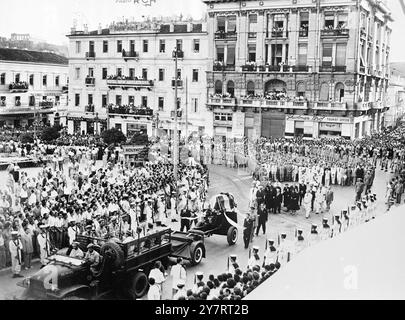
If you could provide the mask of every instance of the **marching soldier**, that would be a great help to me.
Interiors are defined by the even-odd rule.
[[[236,260],[237,260],[237,255],[235,254],[233,254],[229,256],[228,261],[228,273],[234,274],[236,269],[240,268],[239,267],[239,266]]]
[[[259,265],[260,267],[260,258],[258,254],[259,250],[259,248],[258,246],[254,246],[253,249],[253,251],[249,258],[248,263],[248,267],[249,269],[253,269],[254,266]]]
[[[322,223],[322,229],[320,237],[322,241],[326,240],[330,238],[331,238],[331,229],[328,223],[328,219],[327,218],[323,218]]]
[[[11,257],[12,269],[13,274],[13,278],[20,278],[24,276],[20,275],[21,270],[22,258],[22,254],[23,246],[21,240],[19,239],[19,235],[17,231],[12,231],[11,234],[12,238],[10,242],[9,243],[9,249]]]
[[[335,216],[335,221],[332,228],[332,237],[334,237],[341,233],[342,229],[342,224],[340,220],[340,216],[341,215],[337,214]]]
[[[317,226],[316,224],[312,224],[311,229],[309,240],[309,243],[311,246],[315,244],[319,241],[319,235],[317,230]]]
[[[370,213],[371,219],[375,219],[376,213],[376,205],[377,207],[376,198],[376,194],[372,194],[370,197]]]
[[[47,233],[48,226],[46,225],[41,225],[40,228],[40,233],[37,238],[39,250],[40,250],[40,261],[43,268],[46,264],[46,260],[45,259],[49,256],[50,252],[50,242],[48,236],[48,231]]]
[[[351,228],[356,225],[357,219],[357,207],[356,205],[352,205],[350,208],[349,217],[350,218],[349,223],[349,227]]]
[[[192,292],[195,294],[199,294],[200,287],[204,287],[205,283],[203,282],[204,274],[203,272],[196,272],[195,275],[194,281],[194,285],[192,289]]]
[[[348,214],[348,210],[343,210],[342,213],[343,213],[342,228],[342,232],[346,232],[344,231],[348,230],[350,222],[350,219]]]
[[[274,240],[270,239],[266,241],[269,243],[264,256],[264,264],[268,265],[273,264],[276,262],[277,258],[277,250],[274,245]]]
[[[302,229],[298,229],[297,231],[297,235],[295,245],[295,250],[294,255],[296,255],[304,249],[305,249],[306,246],[304,237],[303,236],[303,231]]]
[[[286,239],[287,237],[286,233],[282,233],[280,243],[278,248],[277,259],[279,263],[283,266],[285,264],[289,261],[288,257],[289,253],[288,243]]]

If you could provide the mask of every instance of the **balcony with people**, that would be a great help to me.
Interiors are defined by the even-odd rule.
[[[86,105],[85,108],[85,112],[88,113],[94,113],[95,111],[95,106],[92,104],[88,105]]]
[[[214,94],[210,94],[208,104],[210,105],[224,107],[235,107],[236,105],[236,99],[229,93],[223,93],[225,94],[220,93],[216,93]]]
[[[336,26],[334,20],[334,19],[326,17],[325,19],[325,23],[324,27],[321,31],[321,37],[323,38],[336,37],[349,37],[349,30],[347,26],[346,20],[339,21]]]
[[[45,100],[39,102],[39,107],[42,109],[52,109],[54,106],[54,102]]]
[[[154,85],[154,81],[136,77],[134,76],[115,75],[111,75],[107,77],[107,86],[112,89],[119,88],[133,88],[137,90],[144,88],[148,89],[150,91]]]
[[[237,35],[236,30],[234,31],[226,31],[222,29],[215,31],[215,39],[218,40],[235,40],[237,39]]]
[[[23,92],[27,92],[29,88],[29,86],[27,82],[23,82],[19,81],[21,82],[14,82],[9,85],[9,89],[11,93]]]
[[[123,49],[122,52],[122,57],[126,60],[124,61],[131,60],[137,60],[139,57],[139,53],[135,51],[128,51],[128,52]]]
[[[153,109],[143,106],[136,106],[132,103],[128,105],[120,105],[110,104],[107,106],[109,115],[130,115],[135,116],[152,117],[153,115]]]

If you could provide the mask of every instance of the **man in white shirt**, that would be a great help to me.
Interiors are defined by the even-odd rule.
[[[82,259],[84,258],[84,254],[82,250],[80,249],[79,244],[79,243],[74,241],[72,244],[72,249],[69,255],[69,257],[73,258]]]
[[[147,295],[148,296],[148,300],[161,300],[161,294],[159,286],[156,284],[155,279],[150,277],[149,280],[150,287]]]
[[[166,279],[164,274],[160,270],[161,264],[158,260],[156,263],[155,261],[154,268],[150,271],[149,276],[149,278],[153,278],[155,281],[156,285],[158,285],[161,290],[162,286],[163,283]]]
[[[185,282],[184,280],[180,280],[180,281],[177,285],[177,289],[178,289],[177,293],[173,296],[173,300],[179,300],[181,298],[186,298],[187,296],[187,292],[184,288],[185,286]]]
[[[172,294],[174,297],[178,290],[178,284],[182,281],[186,281],[187,278],[186,271],[182,265],[182,260],[181,258],[177,258],[177,263],[171,269],[170,275],[172,276]]]

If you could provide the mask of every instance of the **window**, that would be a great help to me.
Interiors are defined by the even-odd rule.
[[[122,124],[120,123],[116,123],[115,126],[116,129],[120,131],[122,131]]]
[[[235,33],[236,31],[236,16],[228,16],[227,23],[228,21],[227,26],[227,32],[230,33]]]
[[[307,44],[299,44],[298,49],[298,65],[301,66],[306,66],[307,64],[307,48],[308,50]]]
[[[80,106],[80,94],[76,93],[75,96],[75,105],[76,107]]]
[[[34,84],[34,76],[32,73],[29,77],[29,85],[33,86]]]
[[[116,95],[116,105],[120,106],[122,102],[122,96],[120,95]]]
[[[47,77],[45,74],[43,77],[43,86],[47,86]]]
[[[275,14],[273,18],[273,31],[283,31],[285,30],[287,26],[286,25],[286,16],[283,14]]]
[[[143,68],[142,71],[142,78],[146,80],[147,78],[148,80],[148,69],[147,68]]]
[[[198,69],[193,69],[193,73],[192,78],[193,80],[191,81],[196,82],[200,81],[198,79],[198,77],[199,73],[198,75]]]
[[[300,97],[300,96],[305,97],[306,88],[305,87],[305,83],[303,82],[299,82],[297,85],[297,96]]]
[[[218,16],[217,19],[217,31],[225,32],[226,20],[225,16]]]
[[[226,48],[222,47],[217,47],[217,61],[218,61],[224,62],[224,52],[225,50],[224,49]]]
[[[78,80],[80,79],[80,68],[75,68],[75,79]]]
[[[222,82],[219,80],[218,79],[215,83],[215,94],[222,94]]]
[[[19,83],[20,81],[20,75],[18,72],[15,76],[15,83]]]
[[[255,93],[255,85],[253,81],[249,81],[247,84],[247,95],[254,95]]]
[[[228,81],[227,86],[227,94],[228,92],[233,99],[234,95],[235,86],[233,81]]]
[[[59,87],[60,83],[60,78],[61,77],[57,76],[55,78],[55,86],[58,87]]]
[[[176,39],[176,47],[177,51],[182,51],[182,43],[183,43],[181,39]]]
[[[331,67],[332,65],[332,54],[333,44],[323,44],[323,48],[322,65],[324,67]]]
[[[75,45],[76,49],[76,54],[82,53],[81,52],[81,42],[80,41],[76,41],[76,47]]]
[[[147,96],[142,96],[141,100],[142,102],[141,106],[146,108],[148,106],[147,99],[148,101]]]
[[[116,71],[117,76],[121,77],[122,75],[122,68],[117,68],[117,73]]]
[[[302,37],[308,37],[309,21],[309,13],[307,12],[303,12],[301,13],[300,14],[300,29],[299,36]]]
[[[252,44],[248,45],[248,60],[252,62],[255,62],[256,60],[256,45],[250,45]]]
[[[348,15],[346,14],[339,14],[337,20],[337,27],[338,29],[342,29],[347,28]]]
[[[117,43],[117,51],[118,53],[122,52],[122,40],[118,40]]]
[[[196,54],[197,53],[200,51],[200,40],[198,39],[194,39],[193,42],[193,50]]]
[[[227,49],[227,60],[226,62],[227,66],[234,66],[235,64],[235,46],[228,46]]]
[[[35,106],[35,95],[34,97],[33,95],[29,97],[29,106]]]
[[[129,71],[129,77],[132,79],[136,78],[135,77],[135,69],[134,68],[130,68]]]
[[[94,52],[94,41],[89,41],[89,52]]]
[[[196,98],[192,98],[192,105],[193,111],[194,113],[198,113],[198,99]]]
[[[159,52],[161,53],[165,53],[165,40],[160,40],[159,45]]]
[[[93,105],[93,95],[92,94],[88,94],[88,105]]]
[[[158,109],[159,111],[163,111],[164,109],[164,97],[159,97],[158,100]]]
[[[129,48],[131,53],[134,53],[135,51],[135,40],[130,40],[130,48]]]
[[[249,32],[254,33],[258,32],[257,31],[257,14],[250,14],[248,20],[249,18]]]
[[[15,99],[15,106],[21,106],[21,97],[20,96],[16,96]]]
[[[109,41],[105,40],[103,42],[103,53],[108,53],[108,42]]]
[[[90,78],[94,77],[94,68],[89,68],[88,71],[88,77],[92,77]]]
[[[0,85],[5,85],[6,79],[6,74],[4,73],[3,72],[0,76]]]
[[[0,106],[6,106],[6,97],[5,96],[1,96],[0,99]]]
[[[164,81],[165,71],[164,69],[159,69],[159,81]]]
[[[182,71],[183,70],[179,69],[177,71],[177,79],[181,79]]]
[[[329,84],[324,82],[324,83],[321,84],[320,91],[320,95],[319,100],[322,101],[329,101]]]
[[[214,119],[217,121],[230,121],[231,123],[232,119],[232,114],[230,113],[214,113]]]
[[[335,65],[338,66],[345,66],[346,64],[346,46],[348,46],[344,43],[340,43],[336,44],[336,50]]]
[[[108,73],[107,68],[102,68],[102,78],[103,80],[107,79]]]
[[[272,44],[272,65],[274,66],[278,66],[282,61],[282,44]]]
[[[143,40],[143,52],[146,53],[148,52],[148,40]]]
[[[107,105],[108,104],[107,100],[107,96],[108,95],[104,94],[102,96],[102,106],[104,109]]]
[[[334,20],[335,18],[333,13],[325,13],[325,23],[324,28],[327,29],[334,29]]]
[[[134,105],[135,100],[134,96],[128,96],[128,104],[130,105]]]

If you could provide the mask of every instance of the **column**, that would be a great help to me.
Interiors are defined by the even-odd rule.
[[[282,62],[285,63],[286,61],[286,45],[284,44],[282,44]]]
[[[264,10],[259,10],[258,12],[257,27],[256,48],[256,53],[257,57],[256,58],[257,65],[262,65],[264,64],[265,56],[264,41],[265,43],[265,27]]]
[[[241,29],[237,29],[237,39],[235,52],[235,56],[236,66],[240,66],[244,65],[247,59],[247,38],[248,34],[247,17],[247,13],[245,12],[241,12],[237,17],[237,26]]]
[[[299,33],[298,35],[299,25],[299,15],[297,11],[295,9],[289,16],[290,18],[288,23],[290,32],[289,33],[289,56],[290,56],[288,60],[290,66],[295,65],[296,65],[296,61],[298,53],[298,39]]]

